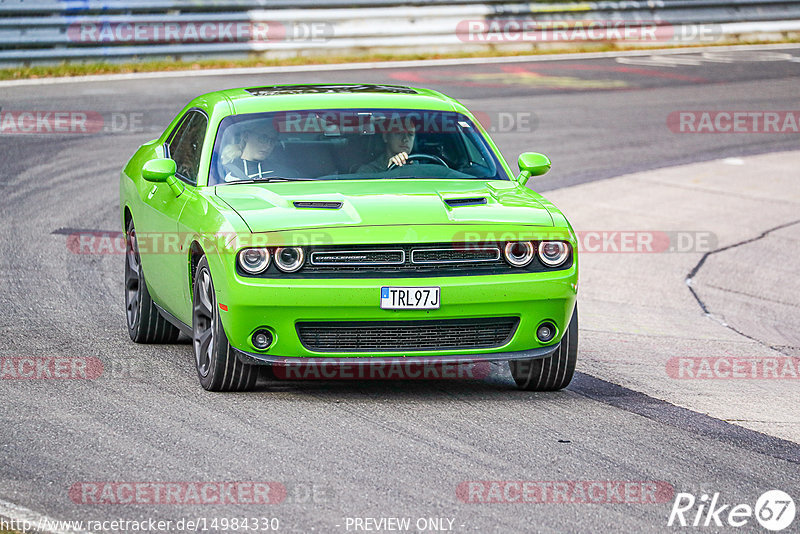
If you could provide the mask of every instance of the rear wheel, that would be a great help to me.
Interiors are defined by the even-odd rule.
[[[570,383],[574,373],[577,358],[578,336],[578,314],[576,305],[571,320],[558,348],[550,357],[530,360],[518,360],[509,362],[512,375],[519,389],[531,391],[550,391],[562,389]]]
[[[198,264],[193,286],[193,345],[198,376],[202,387],[210,391],[245,391],[251,389],[255,384],[260,371],[257,366],[242,363],[231,348],[221,323],[211,275],[207,260],[204,256]]]
[[[127,325],[130,337],[135,343],[174,343],[178,338],[180,331],[160,315],[150,295],[144,278],[133,221],[129,221],[126,230],[125,284],[125,298]]]

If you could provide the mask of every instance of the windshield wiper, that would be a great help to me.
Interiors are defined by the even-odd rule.
[[[459,180],[477,178],[472,176],[466,177],[439,176],[413,176],[403,175],[401,176],[394,176],[387,179],[403,179],[438,180],[450,180],[454,179]]]
[[[218,185],[237,184],[247,184],[268,182],[277,181],[312,181],[316,180],[315,178],[297,177],[292,178],[276,176],[269,176],[271,177],[257,178],[258,179],[238,180],[229,182],[225,182]]]

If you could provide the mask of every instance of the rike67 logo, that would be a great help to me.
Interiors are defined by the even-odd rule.
[[[796,506],[791,496],[780,490],[771,490],[762,494],[757,500],[754,507],[748,504],[735,504],[725,503],[720,497],[720,493],[715,493],[711,496],[704,494],[698,499],[692,493],[677,493],[668,521],[666,526],[697,527],[709,527],[713,528],[728,527],[740,527],[751,524],[753,517],[764,528],[770,531],[782,531],[791,525],[796,515]]]

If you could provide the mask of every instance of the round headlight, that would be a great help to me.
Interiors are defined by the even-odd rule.
[[[277,267],[284,272],[294,272],[300,269],[304,262],[304,253],[302,248],[298,247],[287,247],[283,248],[277,248],[275,251],[275,262]]]
[[[569,247],[565,242],[557,241],[544,241],[539,244],[539,255],[542,262],[549,267],[556,267],[564,263],[567,259],[569,255]]]
[[[524,267],[530,263],[534,257],[535,251],[533,243],[529,242],[508,242],[505,246],[504,252],[505,258],[509,264],[515,267]]]
[[[265,248],[250,248],[242,250],[239,254],[239,265],[247,274],[258,274],[264,271],[268,267],[270,260],[269,250]]]

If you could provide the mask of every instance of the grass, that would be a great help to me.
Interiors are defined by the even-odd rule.
[[[158,60],[147,60],[139,62],[117,63],[102,62],[92,63],[63,63],[59,64],[8,68],[0,68],[0,80],[27,79],[127,73],[230,68],[333,64],[341,63],[410,60],[463,58],[478,57],[503,57],[527,55],[636,50],[646,50],[652,48],[630,45],[626,46],[613,43],[590,43],[590,44],[559,48],[534,48],[527,50],[515,50],[491,49],[483,51],[433,54],[429,53],[394,54],[384,54],[370,53],[346,55],[279,58],[256,57],[239,59],[213,59],[193,61]],[[712,45],[794,43],[800,40],[795,38],[788,38],[781,41],[753,40],[720,42]],[[685,48],[707,46],[709,44],[664,46],[659,48]]]
[[[12,520],[5,516],[0,515],[0,534],[23,534],[22,532],[15,530],[9,530],[8,527],[17,526],[25,526],[22,524],[20,524],[13,520]]]

